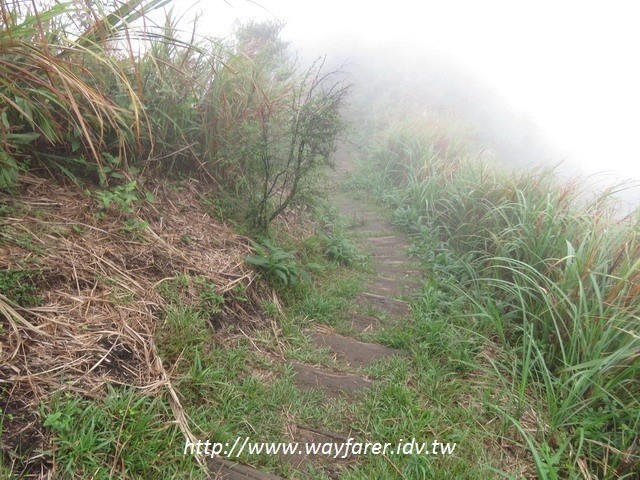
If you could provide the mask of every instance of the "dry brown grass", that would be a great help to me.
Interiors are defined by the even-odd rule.
[[[9,213],[0,219],[0,270],[37,269],[43,273],[37,287],[42,299],[38,307],[24,308],[2,294],[0,298],[0,405],[15,420],[4,422],[0,447],[11,456],[26,449],[35,452],[44,446],[46,433],[38,416],[38,405],[55,392],[67,390],[91,397],[100,397],[109,383],[135,386],[150,394],[167,393],[177,422],[187,438],[194,439],[167,370],[154,345],[154,332],[162,327],[164,309],[168,302],[157,292],[160,284],[181,275],[197,276],[216,286],[216,293],[225,297],[224,311],[212,320],[212,329],[230,317],[247,329],[262,321],[253,307],[266,292],[255,281],[255,274],[242,260],[251,251],[247,239],[232,232],[230,228],[212,219],[198,199],[202,187],[195,181],[157,187],[155,203],[143,205],[130,215],[148,224],[133,236],[122,230],[122,212],[111,211],[103,219],[97,219],[96,202],[78,189],[33,177],[24,178],[21,192],[16,195],[0,194],[0,205],[9,206]],[[236,302],[230,292],[238,285],[244,286],[248,302]]]

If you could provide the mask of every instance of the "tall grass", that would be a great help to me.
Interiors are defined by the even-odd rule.
[[[514,395],[514,410],[497,407],[518,429],[535,457],[540,478],[574,477],[593,478],[633,478],[640,469],[640,305],[640,218],[633,213],[620,221],[608,191],[590,200],[577,182],[566,185],[558,184],[551,170],[505,173],[467,151],[443,152],[432,131],[400,135],[391,132],[372,157],[378,172],[384,172],[386,197],[397,209],[396,218],[420,238],[446,243],[466,265],[472,277],[457,280],[457,292],[473,306],[473,315],[490,323],[493,337],[515,355],[516,364],[496,360],[494,372]],[[522,415],[533,393],[543,407],[546,424],[533,432],[523,426]]]
[[[0,189],[17,184],[19,171],[39,165],[68,175],[92,177],[104,186],[140,172],[196,176],[231,194],[245,215],[264,229],[302,189],[306,175],[319,165],[327,164],[343,125],[338,113],[347,90],[337,72],[324,72],[322,62],[302,70],[279,37],[283,25],[277,22],[249,23],[238,27],[234,37],[227,41],[197,36],[195,23],[192,32],[180,31],[177,20],[166,13],[163,26],[153,24],[148,13],[167,4],[170,0],[132,0],[107,9],[108,2],[61,4],[37,9],[35,3],[0,0],[0,118]]]
[[[25,2],[0,1],[0,100],[2,120],[0,127],[2,187],[15,183],[18,170],[33,160],[84,157],[101,168],[104,150],[125,155],[135,133],[139,134],[143,117],[142,106],[126,77],[123,66],[112,53],[110,41],[119,35],[127,21],[139,18],[141,8],[151,10],[166,2],[158,0],[127,2],[116,14],[105,17],[82,30],[72,21],[83,13],[65,4],[58,4],[39,11]]]

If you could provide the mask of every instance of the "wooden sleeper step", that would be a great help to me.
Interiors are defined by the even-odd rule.
[[[358,375],[331,372],[327,370],[307,365],[297,362],[292,362],[293,367],[296,374],[295,377],[296,384],[300,390],[311,390],[318,389],[324,391],[325,395],[330,398],[334,398],[355,393],[364,389],[372,388],[373,382]]]
[[[399,350],[377,344],[361,342],[352,338],[331,333],[317,332],[312,332],[310,335],[317,346],[328,348],[339,358],[343,360],[352,367],[363,367],[375,361],[388,356],[401,354],[403,353]]]

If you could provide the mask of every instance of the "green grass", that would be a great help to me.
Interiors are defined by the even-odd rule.
[[[183,440],[182,434],[177,426],[171,422],[172,414],[167,402],[161,397],[147,396],[132,388],[118,387],[108,387],[104,397],[98,400],[90,399],[68,393],[58,395],[41,408],[43,424],[51,433],[52,449],[51,453],[55,459],[53,472],[56,478],[85,478],[90,476],[97,479],[120,478],[153,478],[158,479],[171,477],[192,478],[204,478],[192,458],[181,455]]]
[[[218,193],[212,207],[262,231],[290,205],[303,203],[313,197],[313,178],[326,164],[345,127],[340,113],[348,88],[342,72],[325,72],[322,61],[303,68],[279,36],[284,24],[276,21],[248,22],[236,26],[233,37],[226,40],[198,35],[195,23],[192,31],[182,31],[170,8],[159,23],[152,13],[171,4],[171,0],[135,0],[122,5],[65,3],[53,5],[31,5],[28,10],[13,2],[2,0],[0,5],[4,20],[0,28],[0,99],[5,107],[0,118],[0,190],[18,187],[21,174],[35,169],[64,176],[76,183],[87,178],[101,187],[94,193],[103,210],[114,209],[130,214],[138,199],[135,190],[138,181],[164,175],[195,177],[214,186]]]
[[[5,270],[0,270],[0,292],[13,302],[25,308],[36,306],[41,302],[41,298],[35,282],[42,279],[42,271],[35,269],[7,269]]]
[[[632,478],[640,463],[636,446],[640,415],[639,399],[640,305],[637,300],[640,282],[640,246],[638,218],[618,219],[608,192],[589,200],[578,184],[558,185],[551,171],[538,171],[509,175],[464,155],[445,158],[433,153],[428,132],[407,137],[390,135],[373,156],[366,174],[354,179],[353,185],[377,193],[381,202],[393,210],[396,223],[414,236],[413,251],[419,255],[430,278],[418,303],[424,321],[435,334],[419,345],[421,350],[456,359],[456,350],[474,351],[471,345],[495,345],[496,357],[481,368],[483,375],[493,379],[505,398],[491,407],[503,423],[512,426],[505,431],[528,449],[540,478],[577,478],[587,471],[599,478]],[[452,349],[448,343],[459,336],[470,338],[471,344]],[[467,324],[451,330],[450,318],[462,315]],[[526,405],[537,411],[537,425],[532,431]],[[461,365],[478,368],[473,358],[460,358]],[[396,332],[395,342],[400,345],[407,332]]]
[[[440,244],[437,263],[431,265],[430,278],[425,282],[423,294],[413,303],[413,318],[366,336],[368,340],[405,350],[409,355],[375,362],[362,371],[379,382],[374,389],[350,400],[340,399],[327,402],[321,392],[303,394],[297,402],[290,401],[291,408],[301,422],[330,431],[349,432],[361,439],[394,443],[402,439],[455,442],[458,449],[452,457],[427,457],[398,455],[391,458],[369,455],[358,458],[355,464],[341,474],[340,478],[438,478],[442,476],[461,478],[497,477],[514,478],[521,469],[532,468],[533,461],[522,442],[516,438],[508,418],[495,412],[495,381],[482,370],[483,362],[479,360],[486,345],[494,345],[489,337],[492,326],[490,322],[472,318],[473,300],[459,294],[458,280],[469,277],[468,267]],[[278,319],[287,348],[287,357],[350,371],[354,370],[332,360],[306,340],[303,331],[317,324],[329,324],[342,334],[353,334],[343,323],[354,309],[353,299],[363,288],[364,280],[371,274],[365,266],[359,270],[349,270],[321,259],[322,242],[317,239],[307,239],[300,248],[306,253],[315,253],[311,260],[322,264],[323,270],[314,277],[314,284],[285,291],[284,298],[287,307]],[[301,471],[296,478],[320,478],[318,473]],[[505,453],[500,446],[508,443],[516,454]],[[353,235],[339,230],[347,239]],[[426,251],[424,246],[415,251]]]
[[[263,304],[272,318],[255,331],[215,331],[211,319],[230,301],[203,279],[184,275],[163,280],[157,288],[170,305],[156,331],[156,346],[198,437],[225,441],[246,434],[256,441],[283,439],[286,423],[292,420],[338,431],[349,429],[374,441],[437,438],[460,444],[455,457],[444,458],[368,456],[342,478],[514,477],[532,467],[540,478],[632,478],[640,468],[638,448],[640,425],[640,250],[638,214],[618,222],[608,192],[590,200],[580,185],[557,185],[551,171],[506,174],[477,159],[472,144],[392,107],[364,161],[368,174],[354,177],[348,187],[366,198],[376,195],[398,225],[415,238],[412,252],[418,256],[427,278],[410,320],[365,337],[409,352],[407,359],[393,359],[370,366],[366,371],[382,382],[356,401],[327,401],[322,394],[296,391],[291,370],[282,364],[282,356],[337,366],[326,352],[318,352],[305,337],[304,330],[322,324],[350,334],[346,320],[371,266],[354,245],[347,228],[359,219],[340,219],[326,207],[317,234],[300,242],[271,238],[248,260],[263,271],[284,302],[283,313],[275,302]],[[73,179],[88,178],[101,188],[88,192],[100,208],[96,216],[105,218],[107,211],[123,216],[123,233],[137,240],[147,227],[132,214],[146,196],[137,186],[151,187],[152,173],[196,177],[215,186],[216,196],[208,199],[212,215],[249,223],[263,230],[291,202],[313,203],[315,169],[326,162],[344,125],[338,114],[346,90],[339,80],[323,89],[315,66],[299,75],[279,36],[281,24],[244,24],[228,44],[212,38],[184,40],[170,15],[162,28],[137,27],[136,22],[165,1],[128,2],[116,11],[77,5],[57,5],[27,13],[2,0],[5,23],[0,30],[0,98],[5,105],[0,124],[0,190],[16,189],[24,172],[40,167]],[[131,388],[109,387],[96,398],[63,393],[40,407],[49,433],[55,474],[62,477],[184,478],[201,476],[193,460],[178,455],[181,438],[163,393],[151,397]],[[0,270],[0,292],[25,308],[39,304],[38,270],[10,268]],[[43,251],[29,234],[0,232],[1,237],[37,254]],[[241,459],[288,475],[292,470],[277,459],[264,457]],[[122,303],[136,300],[114,289],[111,301]],[[0,206],[0,217],[14,215],[16,206]],[[138,55],[129,45],[130,38],[145,44]],[[362,120],[366,128],[381,120],[372,116]]]
[[[442,245],[420,298],[413,303],[413,318],[370,335],[366,338],[407,351],[407,356],[376,361],[361,372],[378,380],[374,389],[353,398],[327,400],[322,392],[301,392],[294,387],[293,371],[280,356],[353,371],[308,341],[305,331],[325,323],[343,334],[351,333],[345,323],[354,307],[352,303],[370,274],[362,263],[351,269],[325,256],[325,239],[315,235],[300,241],[280,239],[282,249],[299,252],[303,269],[307,261],[319,266],[310,273],[313,281],[286,285],[274,279],[272,284],[280,293],[280,304],[265,299],[263,306],[274,322],[240,335],[231,328],[215,334],[211,322],[211,309],[221,306],[223,301],[203,279],[185,275],[164,281],[156,287],[171,304],[156,332],[155,343],[197,438],[233,442],[237,436],[247,436],[256,441],[286,441],[286,426],[294,423],[349,434],[362,440],[394,443],[403,440],[456,442],[456,453],[450,457],[397,455],[388,458],[372,455],[361,456],[340,478],[453,478],[508,477],[518,470],[510,464],[529,465],[533,462],[526,452],[526,441],[518,438],[508,417],[494,408],[517,408],[499,397],[514,387],[505,383],[497,393],[493,370],[500,371],[504,382],[517,380],[510,355],[492,339],[492,320],[472,314],[478,300],[458,292],[467,267]],[[102,398],[92,400],[67,393],[42,406],[42,415],[52,433],[51,447],[58,470],[77,476],[96,471],[97,478],[111,474],[159,478],[162,471],[179,478],[203,478],[193,460],[177,454],[184,440],[172,422],[165,395],[146,396],[135,390],[110,387]],[[276,457],[244,456],[240,461],[292,478],[325,478],[323,473],[308,466],[297,472]],[[496,347],[495,365],[480,360],[488,344]],[[136,455],[125,446],[148,444],[149,449]],[[518,454],[505,454],[500,445],[507,445]],[[337,234],[348,240],[351,234],[339,229]],[[526,399],[538,399],[525,391]]]
[[[362,275],[339,266],[327,265],[317,279],[313,286],[284,298],[290,303],[289,314],[295,317],[310,322],[329,325],[338,329],[342,328],[346,310],[351,309],[351,302],[355,296],[362,289]]]
[[[281,345],[287,358],[334,366],[336,362],[325,352],[317,350],[306,336],[305,330],[319,323],[337,324],[344,315],[344,309],[360,288],[361,274],[327,258],[323,252],[323,239],[312,235],[297,245],[306,261],[300,266],[304,269],[309,262],[318,266],[311,273],[313,280],[286,284],[271,276],[272,285],[279,290],[284,309],[267,300],[263,306],[275,323],[275,328],[265,327],[250,332],[249,336],[232,335],[221,345],[213,341],[206,308],[179,306],[180,290],[190,285],[191,279],[180,278],[161,286],[164,296],[175,301],[156,337],[159,353],[171,369],[175,386],[183,398],[183,404],[193,424],[197,436],[233,442],[238,435],[246,435],[257,441],[286,441],[285,424],[292,421],[338,431],[348,420],[349,403],[342,400],[328,404],[321,393],[297,391],[293,381],[294,371],[280,360],[274,359],[273,354],[279,354]],[[276,471],[286,476],[291,474],[291,467],[274,457],[254,456],[240,459],[247,463]],[[308,478],[321,478],[319,471],[313,471]],[[286,250],[292,246],[290,240],[282,244]]]

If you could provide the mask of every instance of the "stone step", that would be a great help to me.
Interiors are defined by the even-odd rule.
[[[388,257],[378,256],[374,256],[374,260],[376,264],[382,264],[392,266],[396,266],[405,267],[405,270],[409,270],[409,265],[407,265],[410,260],[406,257],[401,257],[397,256],[393,257],[387,256]]]
[[[404,237],[397,235],[388,235],[390,236],[370,237],[366,237],[361,240],[368,245],[384,247],[389,246],[404,248],[408,247],[409,245],[407,241]]]
[[[339,359],[343,360],[352,367],[363,367],[379,359],[392,355],[402,354],[403,353],[399,350],[377,344],[361,342],[352,338],[339,335],[333,333],[317,332],[311,332],[310,336],[317,346],[330,349]]]
[[[404,301],[384,296],[371,293],[361,293],[356,298],[356,304],[366,307],[372,307],[378,310],[389,313],[393,315],[407,315],[410,311],[410,307],[408,303]]]
[[[297,362],[292,362],[295,373],[295,382],[299,389],[306,390],[321,389],[328,398],[335,398],[344,395],[348,395],[371,387],[374,383],[369,380],[357,375],[332,372],[318,367],[311,366]]]
[[[303,454],[294,454],[282,455],[282,458],[298,470],[306,463],[311,463],[322,468],[332,478],[338,478],[340,470],[344,469],[344,465],[350,463],[353,459],[352,455],[348,455],[343,459],[341,455],[335,459],[333,455],[318,453],[320,454],[307,454],[304,451]],[[343,444],[348,441],[348,437],[341,434],[325,431],[307,426],[298,425],[294,425],[291,431],[291,441],[298,443],[300,448],[304,449],[304,444],[312,444],[310,443],[329,445],[333,446]]]
[[[408,271],[412,266],[412,259],[404,255],[400,254],[394,255],[377,255],[373,256],[373,262],[377,264],[387,264],[387,265],[404,267]]]
[[[360,232],[372,233],[375,232],[385,232],[389,231],[393,228],[389,223],[378,220],[372,220],[370,221],[366,221],[364,224],[351,227],[354,230]]]
[[[400,257],[407,259],[412,258],[407,254],[405,252],[408,246],[404,244],[388,245],[381,245],[371,244],[369,238],[365,241],[361,242],[361,244],[367,251],[375,256]]]
[[[407,294],[414,294],[419,290],[420,285],[417,281],[406,278],[402,279],[391,278],[382,276],[378,276],[372,281],[367,283],[367,290],[375,294],[383,296],[399,296]]]
[[[349,216],[354,214],[361,215],[366,215],[369,217],[379,217],[375,213],[365,208],[357,202],[355,202],[343,193],[338,193],[335,198],[335,204],[337,209],[342,215]]]
[[[277,475],[261,471],[253,467],[236,463],[220,457],[217,457],[212,459],[208,459],[208,464],[209,470],[213,475],[213,479],[228,480],[284,480],[284,478]]]
[[[414,278],[414,279],[422,277],[422,273],[419,269],[415,268],[411,268],[405,265],[389,263],[376,263],[374,266],[375,271],[380,275],[385,277],[394,278]]]
[[[381,247],[367,248],[368,253],[372,255],[376,260],[381,258],[385,258],[394,259],[405,261],[410,261],[411,257],[405,253],[403,247],[399,248],[386,246],[388,247]]]
[[[343,204],[338,206],[340,214],[348,218],[355,218],[359,219],[363,218],[367,220],[374,220],[379,219],[379,215],[373,212],[367,211],[362,209],[357,206],[347,204]]]
[[[355,331],[359,333],[363,333],[371,331],[379,328],[382,324],[381,320],[375,317],[359,313],[355,312],[357,313],[350,314],[349,321],[350,319],[351,328]]]

